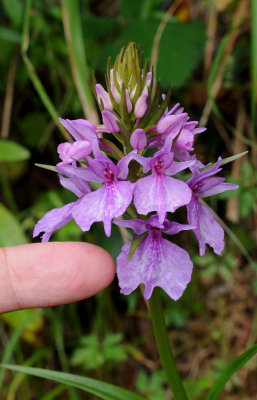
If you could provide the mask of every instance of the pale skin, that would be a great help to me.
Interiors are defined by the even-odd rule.
[[[99,247],[88,243],[72,242],[52,242],[48,243],[38,243],[4,248],[0,248],[0,313],[3,313],[20,309],[51,306],[69,303],[90,297],[99,292],[109,285],[113,279],[115,274],[115,268],[113,259],[106,251]]]

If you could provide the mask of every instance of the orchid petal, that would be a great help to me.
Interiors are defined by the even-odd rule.
[[[199,253],[202,257],[205,253],[205,247],[206,243],[210,245],[213,249],[216,254],[220,255],[224,248],[224,233],[223,229],[214,218],[212,212],[205,206],[200,203],[196,197],[192,196],[192,200],[187,206],[187,216],[189,224],[197,226],[194,232],[199,244]]]
[[[76,140],[87,140],[90,142],[92,141],[94,137],[97,137],[96,132],[96,128],[90,121],[82,119],[72,120],[59,118],[60,123],[65,127],[74,138]]]
[[[143,220],[139,219],[128,220],[120,219],[114,219],[113,222],[114,223],[119,226],[120,226],[133,229],[134,232],[138,235],[139,235],[146,231],[147,230],[146,225],[148,221]]]
[[[167,211],[173,212],[179,207],[189,203],[191,198],[191,191],[187,184],[182,181],[163,175],[150,175],[140,179],[135,183],[134,196],[134,203],[138,213],[141,214],[146,215],[150,212],[154,211],[158,212],[159,222],[163,223]]]
[[[45,214],[43,218],[39,220],[35,226],[33,233],[33,237],[38,236],[41,232],[45,232],[42,237],[42,242],[47,242],[50,238],[53,232],[66,224],[71,221],[72,217],[71,212],[73,207],[75,203],[74,202],[66,205],[60,208],[53,209]]]
[[[195,164],[196,161],[194,160],[188,160],[190,161],[176,162],[174,160],[170,167],[165,170],[164,173],[167,175],[174,175],[183,170]]]
[[[225,182],[221,182],[223,183],[220,183],[215,186],[208,188],[210,189],[205,189],[202,193],[202,188],[201,186],[201,191],[199,191],[199,198],[207,197],[213,195],[218,194],[224,192],[228,190],[234,190],[238,188],[239,186],[235,184]],[[212,179],[211,177],[210,179]]]
[[[106,235],[109,237],[111,232],[111,222],[114,217],[118,218],[120,216],[124,213],[131,202],[132,198],[133,184],[130,182],[117,181],[110,184],[106,184],[100,188],[84,196],[76,202],[72,211],[73,217],[80,228],[84,231],[88,231],[94,222],[103,221]]]
[[[174,244],[165,239],[160,238],[156,240],[150,235],[139,244],[130,260],[127,260],[131,242],[124,245],[120,254],[117,259],[117,272],[121,293],[128,295],[138,287],[142,282],[145,286],[144,296],[147,301],[151,297],[154,287],[158,286],[165,290],[170,297],[175,300],[181,297],[187,285],[190,281],[193,265],[187,252]]]

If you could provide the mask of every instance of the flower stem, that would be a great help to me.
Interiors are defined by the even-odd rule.
[[[176,366],[174,357],[170,345],[167,331],[160,297],[159,288],[155,288],[152,296],[149,301],[150,311],[152,321],[157,345],[160,357],[161,362],[169,385],[172,391],[175,400],[188,400],[188,398],[184,388]]]

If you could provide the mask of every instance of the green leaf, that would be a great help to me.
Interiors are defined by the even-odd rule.
[[[248,216],[253,210],[255,206],[256,199],[253,194],[249,191],[245,191],[241,193],[240,198],[240,214],[242,218],[244,218]]]
[[[248,153],[248,151],[244,151],[244,152],[228,157],[222,160],[220,166],[221,164],[221,166],[234,161],[239,158],[240,158]],[[201,169],[201,171],[209,170],[210,169],[215,166],[217,162],[215,162]]]
[[[16,30],[1,26],[0,29],[0,39],[5,41],[17,44],[19,44],[21,40],[21,36],[19,32],[17,31]]]
[[[2,6],[3,6],[6,13],[11,20],[15,26],[19,27],[21,23],[23,10],[21,2],[18,0],[2,0]]]
[[[114,33],[118,25],[118,23],[117,19],[113,18],[105,18],[94,15],[88,15],[86,16],[81,18],[82,22],[82,26],[83,34],[84,39],[87,40],[98,38],[104,38],[105,40]]]
[[[27,243],[27,239],[23,232],[22,228],[19,222],[13,214],[8,210],[0,203],[0,247],[18,245]]]
[[[102,399],[107,400],[143,400],[142,397],[126,390],[115,386],[108,383],[93,379],[68,373],[66,373],[38,368],[27,367],[23,366],[11,365],[2,364],[1,367],[9,369],[14,371],[23,372],[35,376],[52,380],[56,382],[63,383],[69,386],[75,387],[92,394],[97,396]]]
[[[225,369],[206,396],[206,400],[218,400],[220,395],[226,384],[234,373],[236,372],[248,362],[257,352],[257,344],[253,346],[238,357],[229,364]]]
[[[45,164],[41,164],[35,163],[35,166],[48,170],[55,172],[59,173],[58,172],[55,166]]]
[[[127,260],[129,260],[133,255],[136,249],[139,245],[144,239],[146,237],[146,233],[144,233],[140,235],[134,235],[130,246],[129,254]]]
[[[0,162],[10,162],[27,160],[30,156],[30,152],[26,148],[15,142],[14,142],[7,140],[0,139]]]
[[[222,160],[221,165],[224,165],[231,162],[235,161],[236,159],[240,158],[248,153],[248,151],[244,151],[244,152],[239,153],[235,155],[228,157]]]
[[[4,349],[3,353],[1,357],[1,361],[4,365],[4,363],[8,363],[12,358],[14,351],[17,346],[19,339],[23,332],[31,322],[35,319],[37,319],[41,312],[40,310],[33,310],[33,312],[28,314],[27,316],[19,325],[13,332],[8,341]],[[0,394],[4,378],[5,371],[4,370],[0,370]]]
[[[136,0],[128,0],[130,1],[124,0],[120,0],[120,11],[122,15],[126,18],[138,18],[138,16],[141,12],[140,8],[141,9],[144,2],[142,2],[142,4]]]
[[[21,310],[15,311],[8,313],[2,314],[0,317],[3,321],[13,329],[17,329],[25,323],[26,325],[21,335],[23,339],[30,343],[39,344],[39,338],[38,333],[42,327],[44,322],[43,318],[42,313],[37,311],[33,309],[27,309],[25,310]]]

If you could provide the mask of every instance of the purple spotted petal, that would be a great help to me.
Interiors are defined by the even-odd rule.
[[[105,173],[107,169],[113,173],[113,174],[115,178],[118,174],[118,167],[103,153],[101,153],[101,158],[97,159],[93,159],[92,157],[88,156],[87,158],[90,169],[96,174],[100,177],[104,179],[105,177]]]
[[[224,248],[224,233],[223,229],[214,218],[212,212],[205,206],[200,203],[196,197],[192,196],[192,200],[187,206],[187,216],[189,224],[193,225],[197,227],[194,231],[194,233],[199,243],[199,253],[202,257],[205,253],[205,245],[208,244],[211,246],[216,254],[220,255]]]
[[[33,237],[38,236],[41,232],[45,232],[42,237],[42,242],[47,242],[50,238],[53,232],[66,224],[71,221],[72,217],[71,212],[73,207],[75,203],[74,202],[66,205],[60,208],[56,208],[46,213],[43,218],[38,221],[34,228]]]
[[[134,203],[138,213],[145,215],[153,211],[157,211],[160,223],[163,223],[165,218],[166,212],[173,212],[179,207],[189,203],[191,199],[191,191],[187,184],[182,181],[175,179],[165,175],[159,175],[150,175],[140,179],[135,183],[134,196]]]
[[[111,222],[114,217],[118,218],[120,216],[124,213],[131,202],[132,198],[133,185],[131,182],[117,181],[110,184],[106,184],[97,190],[86,195],[76,202],[72,211],[72,215],[79,227],[84,231],[88,231],[93,223],[99,221],[103,221],[105,233],[109,238],[111,231]]]
[[[176,245],[163,238],[154,239],[153,235],[148,235],[136,249],[131,259],[127,260],[131,242],[125,244],[120,254],[117,259],[117,272],[121,293],[128,295],[138,287],[142,282],[145,286],[144,296],[147,300],[151,297],[154,287],[158,286],[162,288],[172,299],[176,300],[181,297],[187,285],[190,281],[193,265],[187,252]]]

